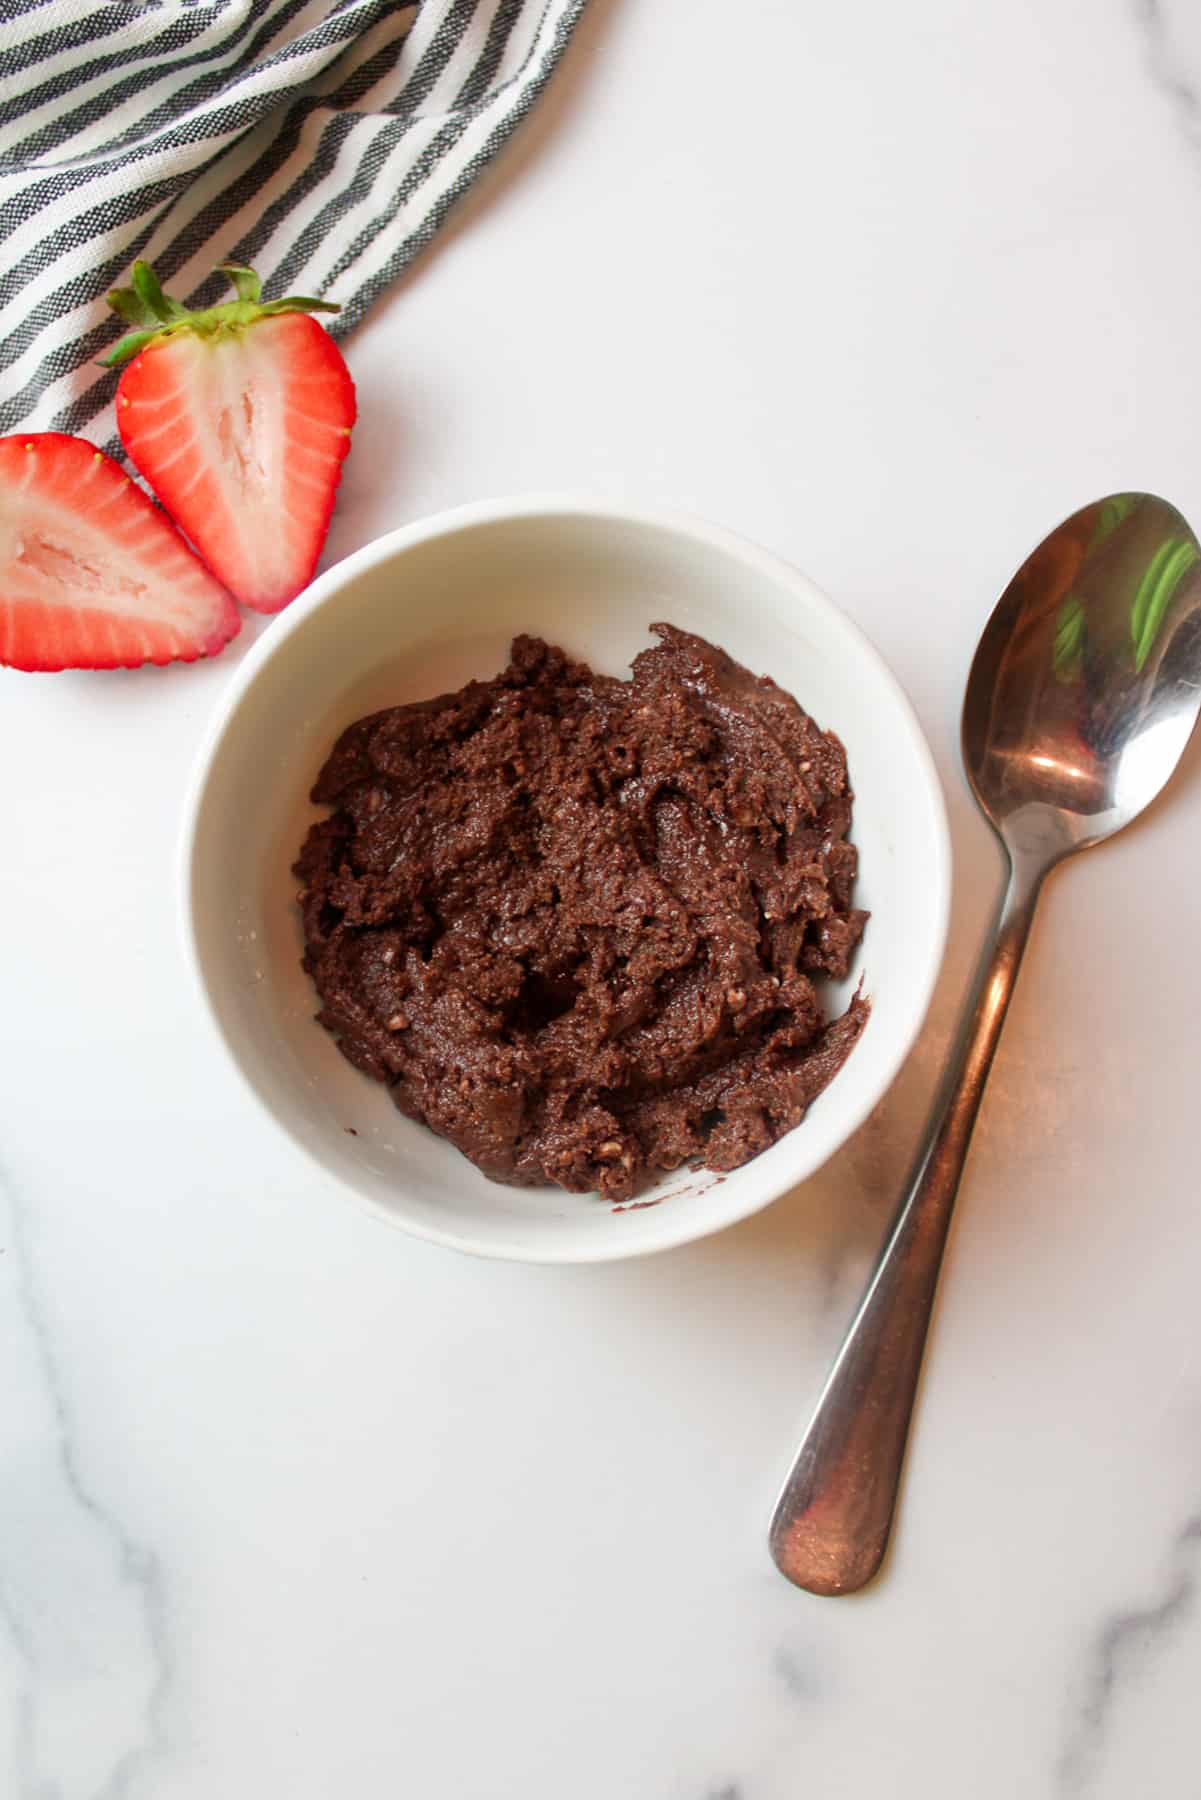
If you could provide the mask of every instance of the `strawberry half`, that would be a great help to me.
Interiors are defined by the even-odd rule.
[[[123,667],[192,659],[217,653],[240,629],[240,618],[230,596],[191,551],[166,517],[117,464],[85,440],[57,432],[0,438],[0,663],[26,671]]]
[[[132,357],[120,380],[116,402],[118,426],[126,452],[211,569],[239,600],[261,612],[276,612],[309,582],[324,542],[356,413],[354,386],[341,353],[311,312],[337,312],[333,304],[301,297],[262,302],[260,281],[252,270],[226,265],[237,300],[192,313],[164,294],[149,264],[136,262],[131,289],[110,292],[109,303],[135,330],[120,341],[104,362],[114,366]]]

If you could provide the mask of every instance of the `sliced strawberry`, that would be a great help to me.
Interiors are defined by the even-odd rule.
[[[239,299],[204,311],[190,313],[164,294],[147,264],[134,267],[134,288],[109,295],[109,302],[127,321],[141,327],[119,343],[107,362],[133,357],[119,383],[116,405],[120,437],[131,459],[215,574],[244,603],[266,613],[281,608],[309,582],[325,539],[356,412],[353,383],[339,350],[308,311],[338,311],[335,305],[297,297],[264,303],[253,271],[227,268]]]
[[[239,630],[241,621],[231,598],[188,547],[167,518],[116,463],[85,440],[56,432],[0,438],[0,664],[28,671],[137,666],[216,654]]]

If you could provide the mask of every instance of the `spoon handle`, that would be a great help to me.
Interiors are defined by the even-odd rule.
[[[983,960],[967,1021],[952,1054],[908,1190],[898,1210],[884,1250],[818,1402],[780,1496],[770,1527],[770,1549],[780,1571],[796,1584],[822,1596],[849,1593],[863,1587],[879,1569],[888,1540],[939,1269],[969,1141],[1025,947],[1044,870],[1015,861],[990,950]]]

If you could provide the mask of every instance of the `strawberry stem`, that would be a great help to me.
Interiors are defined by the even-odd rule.
[[[235,289],[237,299],[193,312],[165,293],[151,266],[140,259],[133,264],[131,288],[112,290],[107,297],[108,306],[126,323],[138,328],[124,335],[100,361],[104,367],[114,367],[132,358],[150,343],[186,330],[205,337],[241,330],[263,318],[293,312],[338,313],[339,305],[315,298],[295,295],[263,302],[261,280],[252,269],[228,263],[220,269]]]

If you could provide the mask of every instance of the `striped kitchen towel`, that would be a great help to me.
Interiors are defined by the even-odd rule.
[[[443,218],[529,110],[558,61],[586,0],[116,0],[0,0],[0,433],[49,428],[111,441],[114,375],[95,363],[123,328],[102,300],[140,255],[193,307],[227,297],[212,268],[226,260],[257,267],[269,297],[298,291],[341,301],[329,329],[341,338],[433,235]]]

